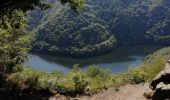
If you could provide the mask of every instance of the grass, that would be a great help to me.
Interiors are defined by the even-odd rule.
[[[25,68],[20,72],[15,73],[11,74],[8,78],[11,82],[16,84],[21,83],[35,89],[47,89],[51,91],[55,91],[61,93],[71,93],[69,94],[78,93],[92,93],[96,92],[101,89],[106,88],[107,88],[113,84],[114,82],[114,80],[111,73],[107,71],[100,69],[97,67],[89,67],[90,73],[88,72],[83,72],[81,71],[77,68],[73,68],[69,73],[65,74],[59,72],[55,72],[53,73],[37,71],[30,68]],[[95,71],[96,72],[94,76],[93,71]],[[97,69],[97,73],[96,71]]]
[[[19,84],[19,86],[22,84],[27,85],[31,88],[41,90],[41,89],[45,89],[51,91],[66,94],[77,94],[79,93],[88,94],[97,92],[103,89],[106,89],[113,86],[114,87],[118,87],[125,84],[138,84],[144,82],[148,82],[152,80],[164,67],[165,62],[170,58],[170,47],[166,48],[164,48],[155,52],[147,57],[146,58],[144,62],[144,63],[137,67],[133,68],[129,68],[129,70],[123,73],[115,74],[113,74],[106,70],[104,70],[94,66],[89,67],[89,69],[85,72],[80,71],[80,70],[77,65],[69,72],[70,73],[64,74],[60,72],[53,72],[51,73],[34,70],[28,67],[24,67],[23,70],[12,74],[8,76],[8,80],[12,83]]]

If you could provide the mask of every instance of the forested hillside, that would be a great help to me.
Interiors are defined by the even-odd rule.
[[[33,51],[47,53],[51,53],[59,55],[84,56],[88,56],[100,54],[109,51],[113,50],[117,46],[119,46],[150,43],[155,44],[169,45],[170,41],[170,34],[169,36],[170,28],[170,1],[168,0],[103,0],[86,0],[86,3],[83,8],[78,12],[72,11],[66,6],[62,6],[57,2],[51,0],[53,8],[45,12],[42,12],[38,10],[34,10],[30,15],[29,20],[30,18],[30,24],[29,22],[30,27],[34,29],[37,33],[35,42],[33,44]]]

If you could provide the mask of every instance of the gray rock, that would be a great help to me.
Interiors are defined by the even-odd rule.
[[[165,65],[165,69],[160,72],[153,80],[150,85],[151,90],[152,88],[153,94],[152,99],[155,100],[163,100],[167,99],[169,100],[170,98],[170,61],[169,59]]]
[[[150,88],[154,90],[155,90],[158,84],[162,82],[165,84],[170,84],[170,60],[168,60],[168,61],[165,65],[165,69],[160,72],[152,81],[150,85]]]
[[[156,90],[167,91],[165,90],[170,90],[170,84],[165,84],[163,82],[159,83],[156,87]]]
[[[153,100],[170,100],[170,84],[165,84],[162,82],[160,83],[156,86],[156,87],[155,91],[152,97]]]

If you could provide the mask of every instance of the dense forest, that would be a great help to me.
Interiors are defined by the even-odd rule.
[[[132,45],[143,44],[156,44],[169,45],[170,37],[169,33],[170,31],[169,27],[170,25],[170,10],[169,6],[170,2],[169,0],[104,0],[106,1],[100,0],[95,1],[93,0],[86,0],[84,7],[80,11],[76,12],[70,9],[66,6],[62,6],[59,2],[54,1],[50,1],[46,0],[53,3],[53,8],[47,11],[43,11],[36,9],[29,13],[29,28],[32,29],[38,33],[33,44],[33,51],[47,53],[51,53],[59,55],[84,56],[88,56],[100,54],[105,52],[112,51],[115,47],[120,46]]]
[[[163,69],[165,64],[170,58],[170,47],[163,48],[146,57],[143,64],[139,65],[135,68],[130,67],[127,71],[116,74],[113,74],[107,70],[101,69],[95,66],[91,66],[85,71],[81,71],[79,64],[75,64],[72,69],[67,73],[57,71],[51,72],[36,70],[31,68],[24,63],[27,61],[28,55],[32,44],[32,51],[37,52],[48,53],[60,55],[67,55],[79,57],[82,56],[91,56],[101,54],[114,49],[118,46],[145,44],[154,44],[169,45],[170,41],[169,29],[170,19],[170,7],[169,9],[170,1],[168,0],[95,0],[97,1],[90,0],[86,0],[85,5],[83,0],[58,0],[60,1],[52,0],[19,0],[19,3],[14,0],[0,0],[0,100],[48,100],[52,97],[57,98],[58,95],[62,95],[69,100],[78,96],[88,96],[90,97],[113,87],[115,92],[119,93],[119,87],[123,85],[130,84],[141,86],[150,83],[153,78]],[[37,59],[35,63],[39,63]],[[118,59],[121,56],[117,55]],[[33,35],[35,31],[37,34]],[[123,55],[128,52],[120,54]],[[169,69],[170,67],[170,60],[169,62]],[[50,65],[45,67],[51,67]],[[131,91],[131,88],[127,89]]]

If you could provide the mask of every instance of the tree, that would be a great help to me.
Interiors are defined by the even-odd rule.
[[[29,32],[27,29],[27,24],[26,13],[28,10],[32,10],[36,7],[38,7],[42,9],[42,10],[50,8],[50,5],[41,1],[42,0],[1,0],[0,3],[0,74],[4,74],[13,72],[14,70],[15,69],[26,60],[27,54],[29,50],[29,44],[31,40]],[[60,0],[62,4],[69,3],[71,8],[75,10],[79,9],[82,6],[83,2],[82,0]]]
[[[24,13],[29,10],[32,10],[36,7],[38,7],[44,10],[44,9],[48,9],[50,6],[49,4],[45,3],[41,0],[1,0],[0,3],[0,13],[1,11],[0,15],[2,15],[6,14],[11,11],[18,10],[20,10],[24,12]],[[81,7],[82,7],[82,6],[84,2],[83,0],[59,0],[62,4],[69,3],[71,8],[75,10],[76,10]]]
[[[27,34],[29,32],[26,29],[26,19],[24,17],[24,13],[20,10],[15,10],[3,16],[0,21],[0,71],[3,73],[11,73],[14,68],[20,64],[25,61],[26,57],[26,55],[29,49],[28,48],[28,44],[30,40]]]

